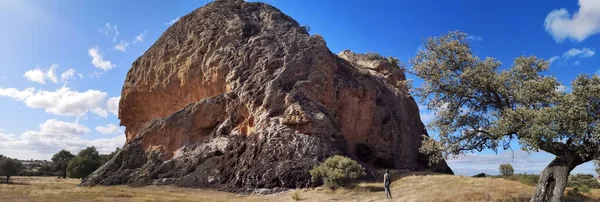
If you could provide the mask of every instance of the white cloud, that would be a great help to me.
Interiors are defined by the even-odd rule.
[[[50,134],[62,136],[65,135],[81,135],[90,132],[90,129],[84,126],[77,123],[73,123],[61,121],[54,119],[50,119],[40,125],[40,132],[46,134]]]
[[[118,44],[114,46],[114,49],[116,49],[120,51],[125,52],[129,46],[129,42],[122,40],[120,40],[122,41]]]
[[[133,43],[138,43],[142,42],[143,44],[144,40],[143,42],[146,32],[147,34],[147,30],[145,30],[145,31],[141,33],[135,37],[134,36]]]
[[[96,131],[102,134],[109,135],[123,134],[123,130],[118,126],[114,124],[108,124],[105,126],[99,126],[95,128]]]
[[[98,30],[99,32],[104,34],[108,37],[112,37],[112,41],[115,42],[116,42],[117,38],[119,34],[118,28],[117,25],[109,25],[111,24],[107,22],[103,28],[99,28]]]
[[[587,58],[591,57],[595,55],[595,52],[593,48],[584,48],[586,47],[579,49],[575,48],[572,48],[562,54],[562,56],[555,56],[551,57],[548,61],[551,63],[553,63],[562,59],[567,60],[573,58]],[[576,65],[576,66],[580,64],[580,63],[579,59],[573,64]]]
[[[56,73],[55,74],[56,69],[58,66],[57,64],[53,64],[48,68],[49,69],[45,71],[41,70],[38,66],[36,69],[29,70],[25,72],[23,76],[28,80],[39,83],[44,84],[46,83],[46,79],[47,79],[55,83],[58,83],[58,79]]]
[[[39,90],[34,93],[33,87],[22,91],[12,88],[0,88],[0,96],[10,97],[16,100],[24,102],[28,107],[45,109],[47,113],[64,116],[82,116],[89,112],[95,113],[103,117],[108,115],[105,109],[108,93],[95,90],[90,90],[83,92],[74,91],[66,87],[62,87],[54,91],[49,91]]]
[[[475,35],[471,35],[467,36],[468,41],[469,40],[476,41],[482,41],[483,39],[483,37]]]
[[[550,58],[549,58],[548,62],[549,60],[549,63],[553,63],[554,62],[560,58],[559,56],[554,56]]]
[[[73,69],[68,69],[68,70],[62,73],[61,76],[61,81],[64,82],[68,81],[70,79],[75,75],[76,71]]]
[[[579,66],[580,65],[580,61],[578,60],[574,62],[575,67],[576,66]]]
[[[28,107],[44,109],[48,113],[63,116],[75,116],[80,117],[85,115],[89,112],[93,113],[101,117],[107,117],[111,113],[117,116],[120,97],[108,97],[108,93],[95,90],[89,90],[82,92],[72,90],[67,87],[62,87],[53,91],[38,90],[36,93],[34,88],[28,88],[22,91],[14,88],[0,88],[0,97],[7,97],[12,98],[18,101],[23,101]]]
[[[14,99],[20,101],[22,101],[31,96],[32,96],[35,89],[33,88],[28,88],[22,91],[19,90],[14,88],[0,88],[0,96],[13,98]]]
[[[592,35],[600,33],[600,1],[596,0],[579,0],[579,10],[577,11],[571,16],[566,8],[556,9],[550,12],[547,16],[544,23],[545,30],[550,33],[557,42],[561,42],[565,39],[575,40],[580,42]]]
[[[559,85],[559,87],[558,85],[555,91],[558,92],[562,92],[560,93],[565,92],[568,90],[568,87],[563,85]]]
[[[92,58],[92,62],[91,62],[95,67],[103,70],[106,71],[110,70],[116,66],[116,65],[111,62],[111,61],[103,59],[103,55],[101,54],[99,49],[98,46],[97,46],[90,49],[89,49],[88,53]]]
[[[591,57],[595,55],[595,51],[593,49],[587,48],[578,49],[576,48],[571,48],[571,49],[563,53],[563,57],[568,58],[577,57]]]
[[[421,120],[425,126],[426,125],[429,124],[433,119],[435,116],[435,112],[427,110],[427,106],[423,105],[418,105],[419,110],[420,112],[420,116]]]
[[[45,84],[44,72],[38,68],[35,69],[26,71],[23,76],[27,79],[31,81],[43,84]]]
[[[170,21],[171,22],[163,23],[167,26],[170,26],[174,24],[175,23],[180,20],[180,17],[176,17],[176,18]]]
[[[52,119],[47,121],[39,126],[39,131],[30,130],[25,132],[20,135],[4,134],[0,134],[0,153],[14,158],[25,159],[45,159],[49,160],[53,154],[63,149],[70,151],[75,154],[79,151],[89,146],[95,146],[100,153],[110,153],[117,147],[122,147],[125,142],[125,136],[121,135],[113,138],[103,139],[98,139],[88,140],[81,137],[90,132],[90,129],[76,122],[72,123]]]
[[[112,97],[108,99],[107,104],[107,110],[112,113],[116,116],[118,116],[119,105],[120,97],[120,96],[118,97]]]

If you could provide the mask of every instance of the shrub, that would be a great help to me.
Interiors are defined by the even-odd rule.
[[[294,201],[298,201],[301,200],[300,193],[300,191],[299,190],[295,190],[292,194],[292,198]]]
[[[364,168],[359,164],[355,161],[347,157],[336,155],[329,158],[319,165],[311,170],[309,171],[312,177],[312,181],[323,180],[324,185],[325,187],[333,189],[341,187],[347,187],[353,185],[355,180],[365,175]]]
[[[514,174],[510,176],[504,176],[505,179],[509,180],[518,181],[524,184],[535,186],[537,185],[539,179],[539,175],[535,174]]]
[[[484,173],[480,173],[475,175],[472,177],[479,178],[485,178],[487,175]]]
[[[499,168],[499,171],[501,175],[506,176],[512,176],[514,174],[514,170],[511,164],[501,164]]]

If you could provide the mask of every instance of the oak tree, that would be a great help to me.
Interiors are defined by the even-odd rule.
[[[500,149],[509,149],[511,141],[518,141],[524,151],[545,151],[556,157],[541,173],[536,190],[531,201],[561,201],[570,173],[576,166],[599,158],[600,102],[600,77],[581,74],[572,81],[570,91],[566,92],[556,78],[547,72],[550,62],[534,56],[521,56],[516,58],[511,66],[503,68],[501,62],[491,57],[483,59],[473,55],[465,33],[454,31],[442,36],[425,39],[423,47],[410,62],[412,66],[410,72],[425,81],[412,92],[431,110],[437,110],[436,116],[429,126],[439,134],[437,138],[423,136],[423,145],[420,151],[429,157],[432,163],[445,158],[488,149],[496,151]]]

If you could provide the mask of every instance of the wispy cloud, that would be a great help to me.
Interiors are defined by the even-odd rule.
[[[133,41],[134,45],[136,43],[142,43],[144,42],[144,38],[147,32],[147,30],[145,30],[145,31],[141,33],[134,37]]]
[[[544,22],[544,26],[546,31],[553,36],[554,40],[559,43],[567,39],[581,42],[590,36],[595,34],[600,33],[600,1],[596,0],[579,0],[579,10],[575,12],[571,15],[566,8],[556,9],[550,12],[547,16]]]
[[[476,41],[482,41],[483,39],[483,37],[475,35],[471,35],[467,36],[468,41],[469,40]]]
[[[170,26],[174,24],[175,23],[180,20],[180,17],[176,17],[176,18],[170,21],[171,22],[163,23],[167,26]]]
[[[551,57],[548,61],[551,63],[553,63],[561,59],[566,60],[574,58],[587,58],[591,57],[595,55],[595,52],[593,48],[585,48],[585,47],[580,49],[576,48],[572,48],[562,54],[562,56],[555,56]],[[580,60],[576,60],[578,61],[575,61],[574,65],[580,65]]]
[[[114,49],[118,50],[122,52],[126,52],[126,50],[127,50],[129,46],[129,42],[122,40],[120,40],[122,41],[118,44],[114,46]]]
[[[112,41],[115,42],[116,42],[117,38],[119,34],[118,27],[117,25],[110,25],[112,24],[108,23],[109,22],[105,23],[104,27],[98,29],[98,32],[105,34],[108,37],[112,37]]]
[[[96,46],[91,48],[88,50],[88,54],[91,58],[92,56],[92,62],[93,66],[99,69],[106,71],[110,70],[116,66],[115,64],[108,60],[104,60],[103,55],[98,47],[99,46]]]

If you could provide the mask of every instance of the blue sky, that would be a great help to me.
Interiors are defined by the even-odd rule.
[[[125,76],[133,61],[149,48],[176,19],[209,2],[205,0],[195,1],[99,1],[32,1],[0,0],[0,22],[5,28],[0,34],[0,127],[0,154],[25,159],[49,159],[52,154],[63,148],[76,152],[86,146],[94,145],[105,153],[123,144],[125,138],[116,116],[119,96]],[[319,34],[323,36],[332,52],[337,53],[347,49],[357,52],[377,52],[385,56],[394,56],[405,62],[416,54],[423,38],[440,35],[452,30],[459,30],[470,34],[473,51],[481,57],[491,56],[501,60],[506,68],[518,55],[535,55],[552,61],[550,71],[569,89],[569,82],[581,73],[593,74],[599,70],[600,60],[595,53],[600,40],[600,0],[563,1],[555,0],[519,1],[515,0],[495,1],[455,0],[394,1],[390,0],[373,1],[293,0],[264,0],[303,24],[311,26],[311,34]],[[519,150],[519,146],[514,143],[515,155],[510,152],[496,155],[491,150],[448,161],[456,173],[469,175],[481,172],[496,173],[499,163],[512,163],[517,172],[539,173],[552,159],[551,155],[539,153],[529,155]],[[588,163],[577,168],[575,172],[593,173],[593,166]],[[433,113],[422,108],[421,115],[424,122],[429,122]]]

